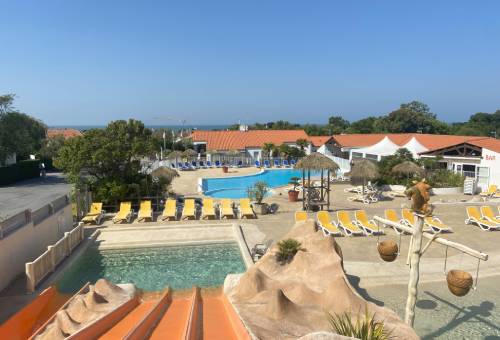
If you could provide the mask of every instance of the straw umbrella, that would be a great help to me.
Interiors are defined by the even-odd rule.
[[[308,188],[310,188],[310,171],[321,171],[321,198],[323,201],[324,194],[323,190],[325,189],[323,183],[323,178],[325,169],[327,172],[327,185],[326,189],[327,197],[327,205],[329,210],[330,202],[330,179],[329,181],[331,171],[336,171],[339,169],[339,165],[329,158],[319,153],[315,152],[307,156],[300,159],[297,163],[295,167],[297,169],[302,169],[302,185],[304,189],[305,185],[305,172],[307,169],[308,181]],[[303,209],[305,209],[305,190],[303,189]],[[310,195],[308,195],[308,208],[310,205]]]
[[[407,179],[409,184],[410,175],[418,175],[422,176],[423,174],[423,169],[415,163],[410,161],[405,161],[401,163],[396,165],[392,168],[391,172],[398,174],[407,175]]]
[[[174,160],[175,158],[175,166],[177,166],[178,162],[178,158],[182,157],[183,153],[179,151],[175,150],[177,151],[172,151],[172,152],[168,154],[167,159]]]
[[[375,162],[367,159],[356,159],[358,160],[353,160],[353,164],[351,170],[348,174],[351,178],[351,180],[362,179],[362,193],[364,196],[364,189],[366,184],[366,180],[371,180],[376,178],[379,174],[378,167]]]
[[[179,174],[176,170],[166,167],[162,166],[152,171],[151,176],[152,174],[152,177],[164,178],[171,182],[174,178],[179,176]]]

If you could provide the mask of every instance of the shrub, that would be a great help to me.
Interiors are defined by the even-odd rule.
[[[299,182],[301,178],[299,177],[291,177],[289,183],[290,184],[294,186],[292,190],[295,191],[297,190],[297,188],[300,184]]]
[[[365,312],[363,316],[357,315],[355,320],[351,314],[352,313],[347,312],[332,315],[328,314],[329,322],[333,331],[340,335],[363,340],[384,340],[391,339],[391,331],[385,330],[383,322],[375,321],[375,314],[370,315],[366,307],[365,308]]]
[[[282,263],[283,264],[292,260],[295,255],[299,250],[303,250],[301,247],[301,243],[294,239],[287,239],[280,241],[278,244],[278,251],[276,255],[278,262]]]
[[[0,185],[6,185],[14,183],[20,181],[33,178],[39,177],[40,173],[39,164],[39,160],[25,160],[9,166],[0,167]]]
[[[257,181],[254,186],[247,189],[248,196],[251,200],[255,201],[259,204],[262,204],[262,202],[266,194],[268,193],[269,189],[266,182],[261,181]]]
[[[463,186],[464,182],[464,176],[458,173],[454,173],[453,171],[443,169],[435,170],[431,172],[426,181],[432,186],[436,188],[449,187],[459,187]]]

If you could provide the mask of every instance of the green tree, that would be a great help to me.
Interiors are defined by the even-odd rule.
[[[331,116],[330,118],[329,116],[328,124],[329,124],[331,128],[332,134],[339,134],[343,132],[348,129],[350,125],[349,121],[345,120],[343,117],[339,116]]]
[[[299,139],[296,141],[296,145],[301,149],[299,150],[303,150],[308,146],[310,142],[308,140],[304,139]]]
[[[153,146],[151,142],[151,131],[145,127],[142,122],[132,119],[128,121],[121,120],[112,122],[104,129],[93,129],[88,131],[82,136],[69,139],[59,151],[54,163],[56,167],[64,171],[72,182],[78,185],[83,181],[91,185],[91,189],[96,193],[96,199],[108,202],[142,194],[148,194],[151,178],[141,172],[140,158],[150,155],[153,151]]]
[[[14,111],[13,103],[15,98],[15,94],[8,94],[4,95],[0,95],[0,115],[5,113]]]
[[[371,116],[363,119],[361,119],[350,124],[350,126],[347,131],[349,133],[362,133],[360,134],[376,133],[376,125],[379,118]]]
[[[271,156],[271,152],[276,149],[276,146],[272,143],[264,143],[263,147],[262,148],[262,152],[266,155],[264,156],[269,157]]]

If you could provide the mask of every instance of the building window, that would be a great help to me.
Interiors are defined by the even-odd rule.
[[[370,154],[366,154],[365,157],[367,159],[378,161],[378,155]]]
[[[352,158],[363,158],[363,154],[361,153],[356,152],[352,152]]]

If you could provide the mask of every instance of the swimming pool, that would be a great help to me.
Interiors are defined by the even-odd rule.
[[[292,177],[302,177],[302,170],[290,169],[276,169],[272,170],[265,170],[257,174],[245,176],[241,176],[220,178],[202,178],[202,188],[204,195],[216,198],[244,198],[248,196],[247,193],[248,188],[252,186],[259,181],[264,181],[272,188],[287,185]]]
[[[227,244],[197,245],[123,249],[115,250],[100,250],[95,246],[89,247],[63,274],[57,285],[58,289],[62,292],[69,293],[75,292],[87,282],[94,282],[101,278],[105,278],[114,283],[134,283],[136,287],[148,291],[157,291],[165,289],[167,286],[176,289],[187,289],[195,285],[202,287],[214,287],[222,285],[227,274],[234,273],[243,273],[246,269],[237,244],[229,243]]]

